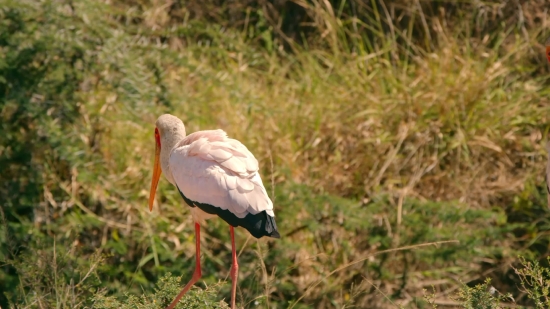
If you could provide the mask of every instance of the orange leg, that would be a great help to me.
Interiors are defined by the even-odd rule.
[[[235,243],[234,238],[234,230],[233,226],[230,226],[230,230],[232,247],[232,260],[231,277],[232,281],[231,300],[231,309],[235,309],[236,293],[237,282],[238,276],[238,264],[237,260]]]
[[[201,271],[200,256],[200,225],[197,223],[195,223],[196,245],[196,261],[195,270],[193,275],[191,279],[177,296],[173,301],[166,309],[172,309],[176,306],[179,301],[194,284],[200,279],[202,275]]]

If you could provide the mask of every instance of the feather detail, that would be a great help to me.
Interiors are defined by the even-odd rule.
[[[250,214],[256,215],[264,211],[270,216],[274,216],[272,203],[267,194],[258,171],[258,162],[249,150],[243,144],[236,140],[228,138],[226,133],[221,130],[198,131],[189,135],[177,144],[171,152],[169,165],[175,182],[182,194],[186,196],[189,200],[214,206],[223,210],[227,210],[239,218],[243,218]]]
[[[237,176],[231,175],[227,175],[219,174],[219,177],[221,177],[225,179],[228,191],[233,190],[235,190],[237,187]]]
[[[253,183],[247,178],[235,177],[237,181],[237,190],[241,193],[252,191],[255,187],[254,183]]]

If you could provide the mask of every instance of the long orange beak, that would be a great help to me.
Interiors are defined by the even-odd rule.
[[[160,140],[158,132],[158,129],[155,130],[156,146],[155,153],[154,166],[153,175],[151,184],[149,200],[149,208],[151,212],[153,208],[154,199],[156,192],[157,187],[161,173],[160,162],[160,151],[161,149],[160,144]]]
[[[546,46],[546,56],[549,62],[550,62],[550,46]]]

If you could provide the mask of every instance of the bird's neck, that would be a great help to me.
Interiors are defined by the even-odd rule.
[[[160,159],[161,167],[162,171],[169,182],[175,185],[175,184],[170,168],[169,164],[169,160],[171,152],[178,142],[185,138],[185,130],[179,130],[171,134],[166,134],[166,136],[161,136],[161,146]]]

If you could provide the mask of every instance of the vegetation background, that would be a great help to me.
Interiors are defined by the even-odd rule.
[[[0,296],[1,308],[163,308],[192,273],[194,249],[192,220],[175,189],[162,179],[154,212],[148,212],[147,201],[154,149],[154,120],[166,111],[182,118],[189,132],[220,127],[244,143],[259,159],[265,184],[275,204],[281,240],[257,240],[237,229],[240,266],[238,305],[244,308],[548,308],[550,223],[544,185],[545,143],[550,128],[549,73],[543,46],[550,25],[549,6],[546,0],[474,1],[382,0],[187,0],[0,0]],[[225,307],[229,296],[230,245],[227,224],[213,219],[203,230],[203,279],[178,308]],[[459,241],[434,245],[420,244],[452,240]]]

